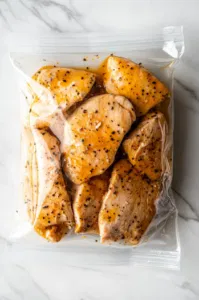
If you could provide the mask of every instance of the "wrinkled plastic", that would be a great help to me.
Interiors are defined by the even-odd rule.
[[[133,263],[175,269],[179,269],[180,257],[180,247],[177,222],[177,212],[171,189],[172,173],[171,157],[173,140],[173,99],[172,95],[173,75],[176,65],[183,53],[184,47],[182,27],[167,27],[158,32],[131,32],[104,34],[84,34],[62,35],[35,38],[29,41],[28,37],[21,36],[13,37],[9,40],[11,61],[16,70],[20,89],[22,134],[21,149],[21,191],[18,203],[16,222],[10,239],[15,249],[33,249],[57,251],[62,250],[70,254],[76,255],[76,263],[93,265],[106,264],[114,265],[129,264]],[[137,247],[115,243],[108,245],[100,244],[98,235],[86,234],[75,234],[69,228],[69,232],[59,243],[53,244],[49,243],[36,234],[33,228],[39,216],[44,199],[55,182],[52,175],[47,182],[40,183],[42,188],[37,200],[31,198],[33,186],[29,183],[29,175],[34,169],[40,172],[41,162],[37,162],[35,152],[39,145],[41,153],[45,151],[45,146],[32,129],[37,122],[47,122],[53,133],[62,141],[71,137],[64,135],[64,131],[60,129],[67,116],[68,112],[63,112],[63,106],[57,105],[49,91],[32,79],[33,74],[43,66],[50,65],[61,67],[79,68],[86,70],[86,68],[95,69],[103,62],[106,57],[112,53],[118,56],[128,58],[137,63],[141,63],[168,87],[171,92],[171,98],[168,106],[162,108],[168,123],[168,129],[162,128],[165,139],[163,162],[165,169],[163,178],[161,195],[156,203],[156,214]],[[35,108],[34,114],[31,113],[34,95],[43,100]],[[47,167],[55,172],[62,165],[56,165],[55,160],[51,159],[51,166],[47,161]],[[36,201],[35,211],[33,213],[26,207]],[[38,177],[33,172],[31,174],[36,189]],[[24,203],[24,185],[29,194]],[[32,166],[26,166],[31,156]],[[58,121],[53,122],[55,113]],[[27,199],[31,200],[29,205]],[[44,177],[49,178],[45,173]],[[50,156],[54,155],[49,152]]]

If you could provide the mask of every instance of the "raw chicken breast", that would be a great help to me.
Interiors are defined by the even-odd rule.
[[[27,210],[29,219],[32,224],[33,224],[35,219],[36,207],[38,199],[38,169],[36,155],[36,148],[32,131],[29,126],[25,126],[22,131],[22,141],[23,139],[22,148],[22,154],[21,156],[23,160],[23,196],[24,202],[26,205]]]
[[[76,186],[76,192],[74,197],[73,208],[76,223],[75,232],[78,233],[82,232],[83,233],[99,233],[98,224],[98,216],[101,206],[103,197],[108,188],[109,181],[109,177],[107,171],[103,174],[92,178],[89,181],[80,185]]]
[[[166,147],[166,138],[168,133],[167,124],[164,115],[160,112],[151,112],[146,115],[135,130],[132,131],[128,137],[123,143],[124,150],[127,154],[130,161],[135,168],[142,174],[146,174],[151,180],[155,180],[159,179],[165,169],[166,165],[167,158]]]
[[[30,110],[30,124],[34,126],[42,123],[46,126],[50,128],[53,133],[58,137],[61,142],[63,141],[64,128],[65,120],[67,116],[67,112],[74,104],[82,101],[89,92],[95,82],[96,75],[88,71],[49,66],[45,66],[35,73],[29,86],[31,90],[31,94],[33,98]]]
[[[107,92],[117,95],[122,95],[130,99],[135,107],[136,113],[138,116],[146,114],[150,109],[165,99],[169,97],[169,92],[168,88],[153,75],[147,70],[140,65],[136,64],[130,60],[121,57],[111,56],[106,60],[104,74],[104,84]]]
[[[63,109],[57,108],[57,110],[53,113],[47,117],[39,118],[35,118],[33,114],[31,112],[30,120],[31,118],[30,124],[34,127],[45,128],[49,128],[52,133],[58,138],[61,143],[63,142],[64,136],[64,129],[66,121],[67,115],[66,113],[61,110]]]
[[[132,105],[125,97],[106,94],[89,99],[76,110],[67,120],[65,127],[64,137],[65,137],[62,149],[63,155],[63,162],[65,173],[69,179],[76,184],[80,184],[89,180],[91,177],[102,174],[113,162],[117,151],[124,136],[128,131],[135,120],[135,113]]]
[[[37,101],[46,105],[50,104],[55,106],[55,107],[59,106],[66,110],[68,109],[75,103],[82,101],[91,89],[95,81],[96,75],[90,72],[80,70],[49,66],[47,66],[40,69],[32,78],[33,80],[31,84],[32,89],[37,98],[32,108],[37,113],[39,113],[38,109]],[[36,81],[36,84],[33,82]],[[48,107],[45,108],[48,109]]]
[[[123,240],[125,243],[134,245],[138,243],[152,220],[156,212],[155,203],[159,197],[160,193],[160,185],[159,181],[151,181],[146,177],[141,176],[131,164],[128,160],[122,159],[114,167],[112,174],[108,191],[104,197],[102,207],[99,216],[99,228],[102,243],[106,242]]]
[[[34,212],[34,222],[33,222],[35,231],[48,240],[53,242],[57,242],[71,229],[74,224],[72,209],[70,200],[66,188],[60,164],[60,144],[58,140],[47,128],[39,129],[34,128],[33,130],[34,141],[36,149],[37,168],[37,180],[36,184],[38,184],[37,189],[38,194],[33,197],[37,199],[34,204],[33,208]],[[35,185],[34,179],[32,183]]]

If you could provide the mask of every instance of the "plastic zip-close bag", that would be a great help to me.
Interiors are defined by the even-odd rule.
[[[176,65],[184,51],[182,27],[167,27],[158,32],[128,32],[104,34],[83,34],[44,36],[29,40],[27,36],[12,36],[10,44],[10,55],[12,63],[16,70],[20,89],[21,111],[21,185],[15,224],[10,238],[14,249],[33,249],[59,251],[65,251],[70,261],[70,253],[76,256],[76,262],[88,265],[110,264],[114,265],[132,263],[177,269],[180,261],[180,248],[177,223],[177,211],[171,190],[173,138],[173,75]]]

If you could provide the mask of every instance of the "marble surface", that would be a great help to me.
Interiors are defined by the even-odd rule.
[[[1,126],[0,135],[0,186],[1,198],[0,221],[0,300],[32,299],[43,300],[47,299],[56,300],[66,299],[70,300],[135,299],[199,299],[199,183],[199,58],[199,20],[198,16],[199,6],[199,1],[186,0],[182,1],[175,0],[171,1],[156,0],[144,1],[113,1],[109,0],[101,1],[88,0],[84,1],[44,0],[0,0],[0,80],[1,98],[0,121]],[[94,31],[112,29],[128,29],[136,26],[141,27],[148,24],[159,26],[171,25],[183,25],[185,36],[185,53],[180,64],[177,69],[176,74],[174,91],[175,95],[175,152],[173,189],[179,212],[179,226],[182,252],[181,271],[176,272],[121,265],[116,267],[106,266],[95,268],[91,266],[81,268],[72,257],[69,264],[65,253],[40,253],[33,251],[13,253],[6,259],[2,252],[10,247],[6,237],[10,229],[12,216],[10,207],[11,199],[16,198],[18,172],[19,164],[16,158],[19,151],[19,106],[17,102],[17,87],[6,49],[4,39],[9,31],[22,32],[49,32]]]

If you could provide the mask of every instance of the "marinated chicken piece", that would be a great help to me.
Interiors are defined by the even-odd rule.
[[[48,116],[55,112],[58,107],[66,111],[74,104],[83,100],[88,93],[91,89],[95,81],[96,75],[90,72],[82,70],[49,66],[45,66],[38,71],[32,78],[33,79],[30,85],[34,98],[33,103],[31,108],[32,112],[37,116]]]
[[[38,199],[37,200],[38,194],[38,178],[37,174],[38,170],[36,156],[36,149],[33,136],[32,131],[29,126],[25,126],[23,129],[22,134],[22,141],[23,139],[22,147],[22,151],[23,153],[22,157],[24,161],[23,184],[23,195],[24,203],[26,204],[27,208],[28,216],[31,223],[33,224],[35,219],[35,209]]]
[[[160,185],[159,181],[151,181],[146,177],[141,176],[131,164],[128,160],[124,159],[116,163],[113,170],[108,191],[104,197],[102,207],[99,216],[99,228],[102,243],[106,242],[123,240],[125,243],[134,245],[138,244],[140,240],[153,218],[156,212],[155,204],[160,194]]]
[[[34,127],[45,128],[49,128],[52,133],[58,138],[61,143],[63,142],[64,136],[64,129],[67,117],[68,117],[68,114],[63,112],[62,109],[58,108],[57,109],[54,113],[53,113],[47,117],[41,118],[34,117],[34,115],[30,117],[31,119],[30,124]]]
[[[80,184],[87,181],[92,177],[102,174],[113,162],[117,151],[124,136],[128,131],[135,120],[135,113],[132,105],[125,97],[106,94],[88,99],[84,104],[83,104],[68,118],[65,126],[64,137],[65,137],[62,149],[64,170],[67,177],[76,184]]]
[[[146,115],[135,130],[133,130],[128,137],[123,143],[124,150],[127,154],[129,159],[132,164],[141,174],[145,174],[152,180],[156,180],[160,178],[166,166],[166,138],[168,133],[167,124],[164,115],[160,112],[151,112]]]
[[[99,233],[98,224],[98,216],[101,206],[103,197],[108,188],[109,181],[109,177],[107,171],[103,174],[92,178],[89,181],[80,185],[76,186],[76,192],[74,197],[73,208],[76,223],[75,232],[78,233],[82,232],[83,233]]]
[[[33,131],[34,140],[36,148],[36,154],[38,169],[38,189],[37,202],[33,208],[35,211],[34,227],[35,231],[48,240],[53,242],[57,242],[71,229],[74,224],[72,209],[70,200],[67,191],[60,164],[60,144],[58,140],[47,128],[39,129],[34,128]]]
[[[130,60],[123,58],[114,56],[110,56],[106,61],[105,65],[104,78],[104,84],[107,92],[117,95],[122,95],[130,99],[135,107],[136,113],[138,116],[146,114],[150,109],[162,101],[169,97],[169,92],[168,88],[146,69]]]

